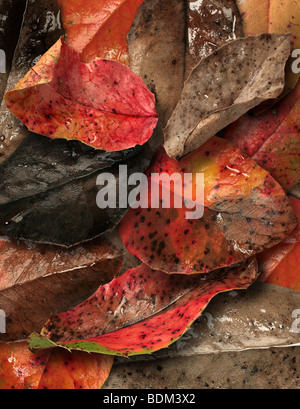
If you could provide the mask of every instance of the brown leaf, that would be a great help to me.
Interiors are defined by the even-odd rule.
[[[0,306],[6,316],[6,334],[0,334],[0,341],[13,341],[22,339],[30,334],[34,330],[39,330],[50,314],[61,312],[73,307],[88,297],[101,285],[109,281],[117,275],[120,270],[122,262],[122,252],[114,247],[107,239],[96,240],[67,250],[53,246],[43,245],[37,245],[27,242],[17,242],[6,239],[1,244],[0,250],[1,254],[0,265]]]
[[[284,68],[290,52],[290,35],[276,35],[264,34],[235,40],[225,45],[201,61],[194,69],[185,84],[179,101],[164,131],[165,141],[165,148],[169,157],[179,157],[197,148],[226,126],[263,101],[278,96],[284,87]]]
[[[225,43],[243,34],[241,17],[234,1],[230,0],[221,0],[217,2],[213,0],[205,0],[200,2],[181,0],[146,0],[140,8],[128,37],[129,43],[130,65],[132,70],[143,79],[151,91],[155,93],[157,101],[157,108],[162,126],[165,126],[179,98],[185,79],[193,68],[200,60]]]

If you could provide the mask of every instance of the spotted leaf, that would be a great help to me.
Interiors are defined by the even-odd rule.
[[[204,177],[204,213],[202,218],[190,219],[187,216],[191,206],[184,205],[186,200],[184,187],[179,183],[175,189],[171,183],[171,202],[161,202],[154,208],[150,200],[130,209],[120,223],[119,232],[128,251],[152,268],[169,273],[182,273],[187,274],[204,273],[240,262],[253,255],[274,246],[288,236],[296,225],[296,218],[287,197],[278,183],[264,170],[248,157],[243,156],[240,150],[224,139],[213,137],[200,148],[179,161],[169,158],[163,149],[159,151],[153,163],[148,170],[149,183],[140,194],[143,198],[154,195],[150,179],[156,174],[166,174],[170,177],[177,173],[181,176],[181,184],[186,174],[193,175],[194,184],[198,173],[202,173]],[[183,199],[182,206],[174,201],[178,193]],[[160,200],[165,200],[162,194]]]
[[[115,61],[97,59],[90,63],[81,63],[79,54],[60,39],[42,58],[37,67],[33,68],[24,79],[19,82],[14,89],[5,95],[5,102],[10,111],[25,124],[30,131],[53,138],[75,139],[95,148],[110,151],[122,150],[146,143],[151,136],[157,122],[157,115],[155,109],[155,98],[140,78],[135,75],[129,68]]]
[[[286,33],[291,33],[291,46],[293,51],[300,49],[300,12],[298,0],[238,0],[237,4],[241,13],[244,23],[244,27],[245,35],[252,35],[266,33],[275,33],[279,34]],[[287,73],[286,80],[285,93],[289,92],[297,83],[299,76],[296,57],[300,57],[297,52],[296,56],[292,54],[286,68]],[[293,64],[296,64],[296,73],[293,69]]]
[[[257,261],[253,259],[232,269],[224,269],[203,277],[197,276],[192,277],[175,275],[171,276],[159,271],[154,271],[145,265],[130,270],[106,285],[101,287],[87,300],[68,312],[51,317],[42,330],[40,335],[32,334],[29,343],[31,349],[48,348],[59,346],[72,350],[81,350],[106,354],[127,356],[139,354],[148,354],[168,346],[174,342],[186,332],[195,319],[199,317],[209,302],[216,294],[234,289],[245,289],[255,280],[257,273]]]

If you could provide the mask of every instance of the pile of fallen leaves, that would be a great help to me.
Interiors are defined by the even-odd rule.
[[[46,0],[27,2],[23,25],[1,109],[0,180],[0,307],[8,316],[6,334],[0,336],[0,388],[101,388],[110,372],[114,357],[153,353],[174,343],[185,333],[217,294],[235,289],[246,289],[256,280],[278,284],[300,292],[299,249],[300,204],[294,194],[300,181],[300,118],[298,111],[300,92],[299,76],[292,68],[295,64],[292,51],[298,47],[300,14],[288,1],[277,2],[261,1],[257,18],[257,1],[205,0],[199,2],[180,0],[87,0],[58,0],[55,6]],[[129,175],[141,171],[150,179],[151,173],[184,174],[204,174],[203,218],[186,219],[189,208],[184,201],[180,209],[174,206],[177,186],[173,186],[170,208],[155,206],[128,208],[122,204],[116,209],[99,209],[96,204],[97,176],[109,172],[118,179],[118,184],[127,183],[118,172],[120,164],[127,165]],[[30,40],[32,47],[24,67],[24,55],[29,46],[27,20],[34,17],[35,7],[39,21],[53,19],[51,27],[39,27]],[[33,40],[42,32],[50,43],[35,62],[42,42]],[[140,198],[151,198],[151,183],[141,191]],[[20,71],[15,82],[14,64]],[[195,193],[196,186],[192,184],[189,192]],[[63,31],[57,20],[62,17]]]

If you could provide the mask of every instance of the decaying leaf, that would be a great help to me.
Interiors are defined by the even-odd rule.
[[[91,295],[99,286],[108,282],[117,276],[122,266],[123,256],[121,250],[114,247],[108,238],[95,240],[68,250],[46,245],[37,245],[27,242],[16,242],[5,238],[0,244],[0,305],[6,315],[6,329],[4,334],[0,334],[0,341],[10,342],[26,338],[31,332],[39,330],[49,316],[55,312],[59,313],[75,306]]]
[[[232,142],[255,161],[262,167],[270,172],[273,177],[277,180],[286,191],[292,189],[296,184],[300,182],[300,175],[299,171],[300,163],[300,119],[299,115],[300,105],[300,81],[295,89],[279,102],[270,109],[258,115],[253,116],[248,113],[244,115],[232,124],[227,127],[223,132],[223,136]]]
[[[62,0],[58,0],[58,3],[61,8],[62,21],[66,34],[66,40],[69,45],[80,53],[82,62],[90,62],[97,58],[103,58],[111,60],[116,60],[123,64],[129,65],[127,34],[140,5],[142,4],[144,0]]]
[[[291,43],[292,49],[297,51],[300,47],[300,31],[299,27],[300,23],[300,17],[299,4],[297,0],[238,0],[237,4],[242,15],[244,24],[245,35],[252,35],[266,33],[275,33],[279,34],[286,33],[291,33]],[[296,85],[299,78],[298,66],[297,61],[298,53],[295,55],[292,54],[286,68],[286,84],[284,94],[287,94]],[[294,63],[296,67],[296,71],[293,65]]]
[[[39,58],[58,40],[62,33],[59,15],[60,15],[59,9],[56,1],[50,0],[32,0],[27,2],[25,12],[23,16],[23,21],[18,43],[15,50],[9,51],[14,54],[13,58],[12,65],[7,84],[6,91],[11,90],[15,85],[36,63]],[[13,116],[2,101],[0,109],[0,163],[11,155],[28,134],[28,130],[14,115]],[[5,46],[5,48],[13,46],[12,38]],[[5,7],[8,2],[4,0]],[[13,1],[15,7],[16,1]],[[18,18],[22,17],[21,14]]]
[[[248,157],[244,157],[236,147],[224,139],[213,137],[201,147],[179,161],[169,158],[163,149],[159,150],[152,164],[147,172],[150,180],[151,175],[164,172],[171,176],[178,172],[182,177],[180,183],[184,183],[184,174],[188,173],[194,175],[194,184],[198,173],[204,173],[204,216],[190,221],[186,215],[192,210],[183,203],[180,209],[173,198],[169,209],[161,203],[156,209],[149,200],[147,209],[145,205],[136,209],[130,208],[119,225],[119,233],[128,251],[152,268],[169,273],[182,273],[186,274],[203,273],[234,264],[275,245],[287,237],[296,225],[296,218],[287,197],[278,183],[264,170]],[[171,192],[179,193],[183,199],[190,199],[184,196],[184,189],[179,185],[180,192],[171,185]],[[141,193],[141,198],[152,194],[151,186]]]
[[[255,279],[257,274],[257,261],[253,259],[232,269],[224,269],[203,277],[173,276],[167,275],[159,271],[155,271],[144,265],[128,271],[107,285],[101,287],[87,300],[71,311],[51,317],[40,334],[32,334],[29,343],[31,349],[50,348],[56,345],[67,348],[115,355],[122,355],[126,356],[151,353],[167,346],[174,342],[184,334],[197,317],[201,314],[211,299],[218,293],[235,289],[247,288]]]
[[[201,61],[194,69],[185,84],[179,101],[164,131],[165,141],[164,145],[168,155],[172,157],[179,157],[197,148],[226,126],[263,101],[278,96],[284,87],[284,67],[290,52],[290,37],[286,35],[274,35],[264,34],[235,40],[223,46]]]
[[[153,95],[147,88],[141,79],[131,72],[129,68],[117,62],[100,59],[96,59],[91,63],[80,63],[80,55],[61,39],[47,52],[33,69],[18,83],[14,89],[5,94],[5,102],[10,111],[24,123],[29,130],[52,138],[64,138],[68,140],[78,140],[97,149],[109,151],[117,151],[145,144],[152,134],[157,122],[157,115],[155,111],[155,100]]]
[[[106,380],[110,372],[113,362],[113,357],[97,354],[88,354],[77,351],[71,353],[66,350],[60,349],[55,349],[34,354],[28,348],[27,342],[20,342],[16,343],[0,343],[0,389],[100,389]]]
[[[120,178],[119,165],[127,165],[129,178],[133,172],[143,172],[148,163],[144,149],[137,148],[125,151],[108,153],[95,150],[75,141],[53,140],[38,135],[30,134],[14,153],[1,165],[0,172],[1,177],[0,212],[0,234],[19,239],[29,240],[40,243],[54,244],[68,247],[94,238],[114,228],[119,222],[127,210],[127,206],[112,208],[100,209],[96,202],[97,193],[103,186],[97,186],[97,179],[100,174],[108,172],[115,176],[116,184],[117,205],[119,201],[119,184]]]
[[[235,2],[231,0],[205,0],[198,2],[188,0],[145,0],[141,6],[128,35],[130,62],[131,69],[144,80],[148,87],[156,96],[156,104],[161,126],[165,127],[179,99],[186,78],[197,63],[217,48],[231,40],[243,36],[242,21]]]

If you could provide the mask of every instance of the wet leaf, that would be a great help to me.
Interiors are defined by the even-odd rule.
[[[273,284],[277,284],[300,292],[299,252],[300,248],[300,200],[293,197],[290,197],[289,199],[296,215],[298,220],[298,224],[291,234],[282,242],[273,248],[262,253],[258,256],[260,276],[259,277],[259,281]]]
[[[300,31],[299,27],[300,23],[300,14],[298,0],[238,0],[237,4],[244,20],[244,27],[245,35],[252,35],[266,33],[275,33],[279,34],[286,33],[291,33],[291,42],[292,50],[298,50],[300,47]],[[294,73],[292,68],[295,63],[298,69],[296,57],[300,55],[290,57],[287,67],[285,94],[287,93],[296,85],[299,78],[299,73]]]
[[[171,176],[177,173],[181,176],[176,188],[171,184],[171,195],[170,208],[166,208],[169,202],[153,206],[150,200],[145,204],[137,203],[140,207],[129,209],[119,225],[119,233],[128,251],[152,268],[171,273],[206,273],[215,269],[232,265],[266,249],[274,246],[287,237],[296,225],[296,218],[287,197],[280,186],[270,175],[249,158],[242,155],[240,150],[224,139],[213,137],[200,148],[179,161],[169,158],[163,149],[159,150],[152,164],[148,170],[148,175],[166,173]],[[204,213],[202,218],[188,219],[191,206],[183,203],[181,209],[175,201],[177,195],[186,201],[190,199],[189,189],[185,191],[182,185],[186,174],[194,175],[192,180],[195,186],[197,173],[204,173]],[[141,194],[143,198],[157,194],[149,182],[145,189]],[[161,194],[157,199],[166,200]],[[168,184],[164,186],[168,193]],[[198,204],[203,205],[199,200]]]
[[[7,83],[6,91],[11,90],[22,77],[35,65],[38,60],[59,38],[63,34],[61,28],[60,20],[59,16],[60,12],[56,1],[50,0],[32,0],[26,2],[26,8],[23,16],[23,20],[18,42],[16,48],[10,52],[14,53],[12,64]],[[0,163],[2,163],[5,159],[11,155],[28,134],[27,129],[7,108],[3,101],[0,107]],[[13,47],[12,38],[9,42],[10,47]],[[6,8],[7,1],[3,0]],[[17,1],[13,0],[14,6]]]
[[[0,334],[0,341],[10,342],[26,338],[31,332],[39,330],[50,315],[55,312],[59,313],[75,306],[91,295],[99,286],[108,282],[117,276],[122,266],[123,257],[122,250],[114,247],[109,238],[94,241],[66,250],[54,246],[38,245],[28,242],[16,242],[5,238],[0,244],[0,305],[6,315],[6,334]]]
[[[44,351],[34,354],[29,350],[27,342],[9,343],[0,342],[0,389],[37,389],[39,383],[44,371],[51,352],[52,351]]]
[[[204,0],[200,2],[181,0],[146,0],[140,8],[128,36],[130,61],[130,66],[133,71],[144,80],[150,90],[155,94],[161,127],[165,126],[179,99],[186,78],[197,63],[217,48],[235,38],[243,36],[242,23],[235,1],[229,0],[221,0],[217,2],[210,0]]]
[[[232,142],[259,164],[260,166],[269,171],[274,178],[281,184],[283,188],[287,191],[300,182],[299,168],[300,164],[300,121],[299,117],[300,101],[300,81],[294,90],[272,108],[254,117],[248,113],[244,115],[224,130],[223,136]]]
[[[40,334],[32,334],[29,344],[31,349],[48,348],[56,345],[68,348],[108,354],[129,356],[139,354],[148,354],[165,347],[176,341],[190,326],[193,322],[203,311],[209,302],[216,294],[233,289],[247,288],[256,278],[257,270],[256,260],[252,260],[230,270],[225,269],[203,277],[173,276],[167,275],[159,271],[155,271],[144,265],[128,271],[108,284],[99,288],[90,298],[71,311],[51,317]]]
[[[53,140],[38,135],[30,134],[10,158],[0,165],[1,184],[0,205],[0,234],[19,239],[29,240],[40,243],[54,244],[68,247],[97,237],[108,231],[112,230],[119,222],[127,210],[126,206],[114,208],[99,209],[95,200],[98,192],[102,187],[97,186],[98,175],[108,172],[115,176],[117,187],[117,200],[119,204],[119,165],[127,165],[128,177],[135,172],[143,172],[148,163],[145,149],[137,148],[125,151],[108,153],[95,150],[75,141]]]
[[[36,66],[18,83],[14,89],[5,95],[5,102],[10,111],[22,121],[30,131],[53,138],[75,139],[95,148],[110,151],[117,151],[144,144],[150,137],[157,122],[157,115],[155,111],[155,99],[141,79],[131,72],[129,68],[117,62],[99,59],[95,60],[91,63],[81,63],[79,54],[67,45],[63,40],[59,40],[42,58]]]
[[[113,357],[96,354],[88,354],[77,351],[71,353],[66,350],[60,349],[54,349],[50,351],[34,353],[30,352],[27,342],[20,342],[18,343],[0,343],[0,389],[100,389],[106,380],[110,372],[113,362]]]
[[[286,35],[272,35],[264,34],[235,40],[223,46],[201,61],[194,69],[185,84],[179,101],[164,131],[165,141],[164,145],[168,155],[172,157],[179,157],[190,152],[203,144],[211,137],[245,113],[265,100],[277,97],[284,88],[284,68],[290,52],[290,37]]]
[[[127,35],[139,7],[143,2],[143,0],[62,0],[58,0],[58,3],[61,8],[61,15],[63,24],[66,34],[66,40],[68,44],[80,53],[82,62],[90,62],[97,58],[102,58],[112,60],[116,60],[123,64],[129,65]]]

